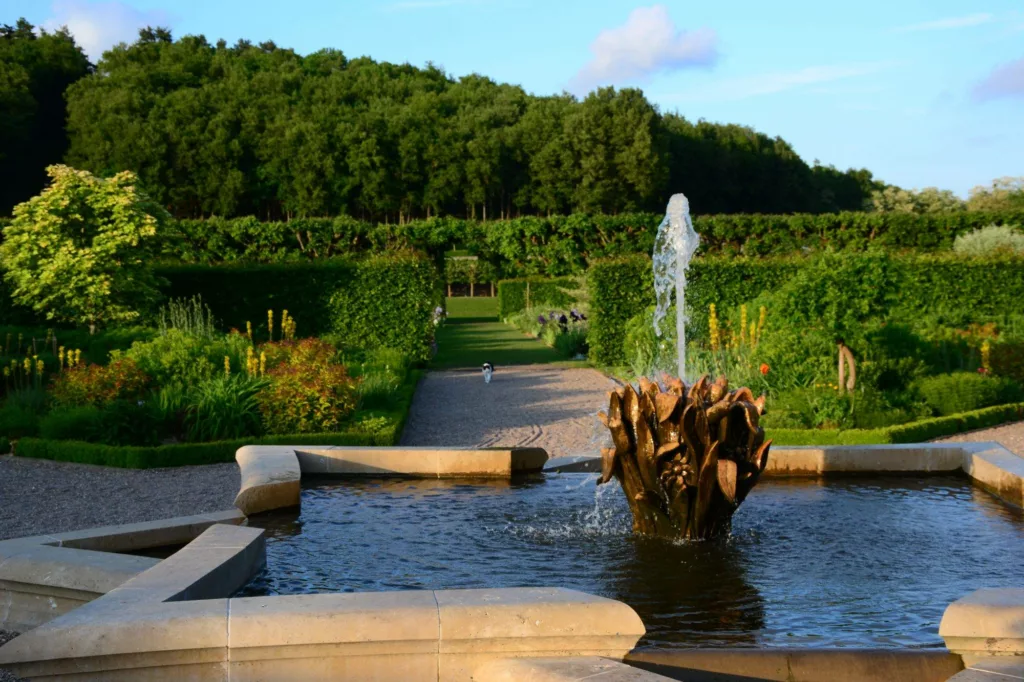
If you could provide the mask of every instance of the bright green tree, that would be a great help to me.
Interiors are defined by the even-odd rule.
[[[0,255],[14,300],[56,321],[87,325],[92,333],[101,324],[131,321],[158,298],[157,280],[149,266],[155,236],[169,214],[136,187],[136,175],[126,171],[107,179],[61,165],[47,167],[52,183],[39,195],[15,207],[13,221],[4,229]]]

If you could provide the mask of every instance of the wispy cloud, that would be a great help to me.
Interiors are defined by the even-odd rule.
[[[590,46],[593,57],[573,78],[570,89],[577,92],[584,91],[598,85],[643,81],[658,72],[678,70],[689,67],[710,67],[718,60],[717,35],[711,28],[701,28],[687,32],[677,28],[664,4],[634,9],[624,24],[601,32]]]
[[[985,101],[1000,98],[1024,97],[1024,58],[995,67],[986,78],[976,84],[972,91],[972,95],[976,101]]]
[[[117,0],[99,2],[88,0],[56,0],[52,6],[52,17],[41,23],[44,28],[52,31],[65,25],[93,62],[99,59],[104,51],[121,42],[133,42],[138,36],[138,29],[148,26],[168,26],[170,17],[162,11],[143,11]]]
[[[689,102],[735,101],[758,96],[774,94],[819,84],[830,83],[847,79],[865,76],[880,72],[892,66],[893,62],[861,63],[815,66],[787,72],[774,72],[717,81],[708,87],[680,93],[666,95],[658,98],[666,101]]]
[[[978,13],[976,14],[947,18],[900,27],[894,28],[893,31],[898,33],[928,31],[946,30],[971,27],[993,22],[994,16],[990,13]]]

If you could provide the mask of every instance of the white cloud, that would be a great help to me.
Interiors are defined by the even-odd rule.
[[[593,57],[575,76],[570,89],[580,92],[597,85],[641,81],[658,72],[697,66],[709,67],[715,63],[718,57],[716,32],[709,28],[701,28],[687,32],[678,30],[664,5],[633,9],[625,24],[601,32],[590,46]]]
[[[977,101],[984,101],[1004,97],[1024,97],[1024,58],[998,66],[984,79],[975,86],[972,94]]]
[[[667,101],[688,102],[735,101],[753,97],[778,93],[823,83],[829,83],[876,73],[890,67],[891,62],[874,62],[869,63],[814,66],[787,72],[777,72],[720,80],[707,87],[686,92],[666,95],[656,99]]]
[[[99,2],[88,0],[56,0],[52,6],[53,16],[41,25],[48,30],[54,30],[65,25],[92,61],[98,61],[104,51],[121,42],[134,42],[138,36],[138,29],[148,26],[167,26],[169,22],[167,14],[160,11],[140,10],[117,0],[110,0]]]
[[[977,14],[942,19],[896,28],[893,32],[912,32],[956,29],[975,26],[991,22],[994,18],[992,14],[988,13],[979,13]]]

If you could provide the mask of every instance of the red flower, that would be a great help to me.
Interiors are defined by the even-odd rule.
[[[988,372],[988,370],[987,369],[983,367],[979,367],[977,371],[981,374],[987,374]]]
[[[769,373],[770,369],[769,365],[765,363],[762,363],[759,368],[762,375],[766,375]]]

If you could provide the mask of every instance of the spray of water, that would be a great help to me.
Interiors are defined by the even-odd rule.
[[[668,204],[666,215],[658,229],[653,255],[653,264],[656,304],[654,319],[654,332],[660,338],[663,334],[663,322],[667,315],[672,302],[672,290],[676,293],[677,366],[677,376],[686,380],[685,325],[687,321],[685,305],[686,271],[693,256],[699,245],[699,237],[692,225],[687,197],[680,193],[672,196]]]

